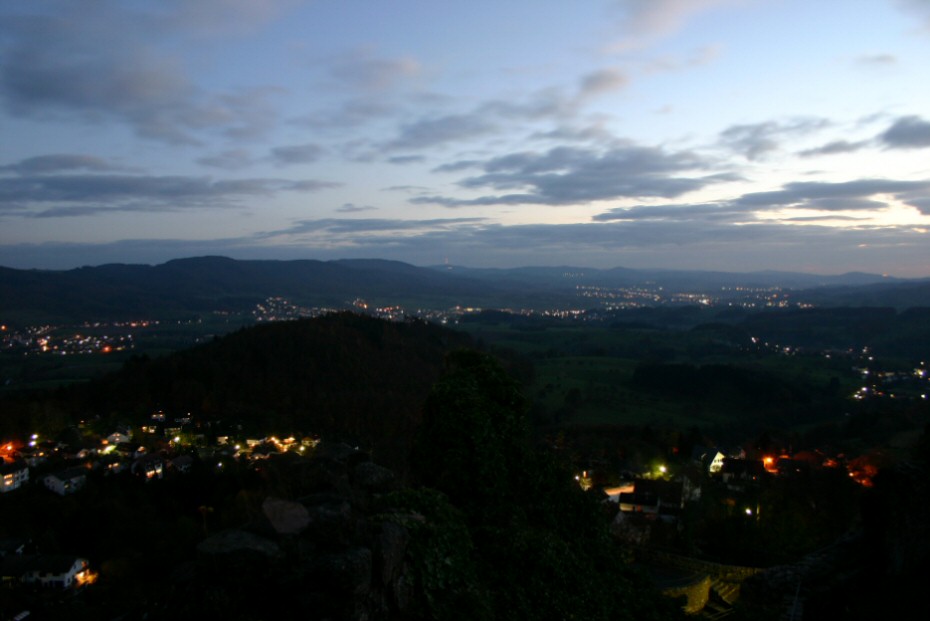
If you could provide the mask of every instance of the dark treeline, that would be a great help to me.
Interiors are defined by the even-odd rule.
[[[344,440],[372,452],[381,463],[401,468],[430,387],[440,375],[444,353],[471,344],[468,336],[422,322],[392,323],[347,313],[308,320],[269,324],[241,330],[221,339],[159,359],[133,358],[119,371],[88,384],[65,387],[50,393],[15,393],[4,397],[0,429],[4,434],[63,429],[82,420],[102,432],[116,424],[143,425],[153,411],[164,410],[169,417],[191,413],[201,432],[230,433],[229,425],[242,425],[241,434],[263,436],[274,434],[319,434],[334,440]]]

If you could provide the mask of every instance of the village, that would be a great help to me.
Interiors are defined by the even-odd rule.
[[[310,454],[320,441],[317,436],[243,438],[238,441],[227,435],[214,435],[209,438],[189,414],[173,417],[157,410],[146,423],[135,430],[127,425],[118,425],[106,436],[93,433],[83,424],[65,434],[67,438],[47,439],[36,432],[25,438],[8,439],[0,447],[0,495],[10,503],[6,507],[15,506],[17,492],[29,486],[45,488],[46,493],[63,497],[80,494],[91,478],[119,476],[147,482],[186,476],[196,460],[217,471],[234,462],[245,466],[268,458],[297,459]],[[3,533],[0,537],[0,581],[5,589],[45,592],[53,598],[67,591],[74,593],[95,582],[99,576],[99,568],[93,569],[84,549],[46,555],[30,538]]]
[[[9,439],[0,446],[0,492],[8,507],[15,507],[17,493],[28,486],[59,497],[80,496],[89,481],[118,477],[141,486],[188,476],[194,464],[218,474],[229,468],[259,470],[270,460],[283,463],[310,458],[322,440],[316,435],[246,437],[234,425],[220,426],[213,421],[200,421],[190,414],[172,415],[158,409],[140,426],[118,425],[103,434],[92,431],[93,421],[87,422],[52,440],[36,433],[24,438]],[[723,511],[727,517],[758,525],[767,509],[761,491],[775,481],[800,484],[813,473],[829,470],[867,487],[877,470],[875,464],[867,458],[848,459],[843,455],[829,455],[816,451],[762,453],[755,448],[696,446],[690,455],[675,456],[666,463],[637,464],[623,473],[621,484],[607,485],[602,472],[582,470],[574,477],[583,490],[595,490],[614,513],[612,532],[616,538],[643,558],[646,550],[665,551],[686,527],[686,513],[711,502],[716,507],[700,511]],[[29,592],[44,597],[60,597],[62,593],[76,594],[99,579],[100,571],[89,559],[90,551],[76,549],[47,555],[35,542],[8,532],[0,534],[0,576],[6,589]],[[696,612],[712,604],[725,611],[739,595],[738,583],[703,580],[683,591],[689,600],[686,609]],[[682,576],[676,575],[666,590],[671,595],[680,594]]]

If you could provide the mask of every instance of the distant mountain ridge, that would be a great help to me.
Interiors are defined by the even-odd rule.
[[[0,312],[5,316],[104,318],[147,316],[215,310],[247,310],[266,297],[283,296],[303,305],[342,307],[356,298],[415,301],[431,302],[435,297],[465,302],[487,292],[487,286],[464,278],[452,278],[434,271],[396,262],[372,260],[364,261],[239,261],[223,257],[201,257],[174,260],[156,266],[113,264],[62,271],[0,269]]]
[[[577,286],[620,287],[659,286],[668,291],[712,292],[731,287],[779,288],[805,290],[802,295],[825,305],[880,305],[900,307],[930,305],[930,280],[906,280],[856,272],[833,276],[778,272],[735,273],[679,270],[599,269],[567,266],[496,269],[449,266],[418,267],[401,262],[375,259],[260,261],[243,261],[215,256],[176,259],[159,265],[109,264],[63,271],[23,270],[0,267],[0,317],[5,321],[27,318],[31,321],[82,320],[163,316],[219,310],[244,311],[270,296],[282,296],[299,305],[341,308],[360,297],[374,304],[436,309],[464,306],[507,308],[546,308],[577,305]]]
[[[632,286],[653,283],[668,287],[707,289],[732,286],[778,287],[792,289],[803,289],[834,286],[861,286],[882,283],[914,282],[908,280],[875,274],[853,272],[837,275],[823,275],[774,271],[763,271],[746,273],[690,270],[613,268],[603,269],[572,266],[507,268],[472,268],[457,266],[437,266],[432,269],[440,269],[477,279],[495,281],[511,281],[515,280],[539,284],[572,283],[599,284],[607,286]]]

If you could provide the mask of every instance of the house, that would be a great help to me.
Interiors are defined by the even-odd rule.
[[[811,470],[811,462],[794,456],[794,458],[784,457],[778,458],[775,465],[777,473],[781,476],[789,476],[809,474]]]
[[[757,483],[763,479],[767,473],[765,467],[763,460],[757,460],[730,458],[725,458],[720,474],[722,481],[727,484],[728,488],[736,490],[744,488],[746,484]]]
[[[704,467],[709,474],[719,474],[722,469],[724,460],[728,458],[734,458],[743,459],[747,456],[742,448],[729,449],[724,447],[700,446],[695,446],[692,451],[691,459],[695,464],[699,464]]]
[[[82,558],[68,555],[17,555],[3,558],[0,564],[0,573],[4,582],[18,581],[23,584],[48,589],[57,589],[61,590],[78,587],[92,580],[94,575],[89,569],[88,561]]]
[[[77,442],[71,443],[64,447],[61,453],[65,459],[80,460],[85,460],[97,454],[98,450],[97,445],[82,440]]]
[[[119,427],[107,436],[106,440],[110,444],[116,445],[129,442],[132,438],[132,433],[130,428],[126,427]]]
[[[19,457],[29,466],[34,468],[44,463],[48,460],[48,454],[43,446],[28,446],[22,448],[18,453]]]
[[[94,470],[102,473],[106,476],[120,473],[128,467],[126,462],[117,455],[108,455],[100,458],[94,464]]]
[[[131,467],[132,474],[142,477],[147,480],[161,479],[164,475],[164,460],[160,457],[156,455],[146,455],[134,461]]]
[[[169,461],[172,469],[180,473],[185,473],[189,472],[194,462],[193,456],[189,455],[181,455]]]
[[[47,475],[43,480],[45,487],[54,492],[62,496],[77,492],[85,485],[87,469],[80,467],[75,467]]]
[[[634,484],[634,488],[632,492],[621,493],[619,497],[619,507],[621,512],[648,514],[659,517],[667,521],[675,520],[684,506],[684,484],[679,481],[668,481],[660,479],[637,479]]]
[[[0,493],[6,493],[18,489],[27,483],[29,479],[29,468],[25,461],[16,460],[8,463],[6,462],[0,463]]]
[[[129,442],[121,443],[116,445],[115,451],[122,459],[129,460],[136,460],[144,456],[146,453],[145,447]]]

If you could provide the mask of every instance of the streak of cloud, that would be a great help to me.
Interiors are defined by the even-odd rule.
[[[905,116],[896,120],[879,138],[882,143],[889,148],[909,149],[930,147],[930,123],[918,116]]]
[[[465,199],[435,196],[413,198],[410,202],[438,204],[449,207],[460,207],[473,205],[524,204],[569,205],[608,199],[648,197],[673,198],[704,187],[733,179],[727,175],[693,175],[695,171],[710,168],[710,163],[695,153],[686,151],[669,152],[659,148],[627,144],[604,150],[564,147],[558,147],[542,153],[532,152],[513,153],[480,162],[468,160],[447,164],[443,170],[454,171],[474,167],[481,168],[484,174],[463,179],[458,184],[467,189],[514,190],[505,194],[486,195],[479,198]]]

